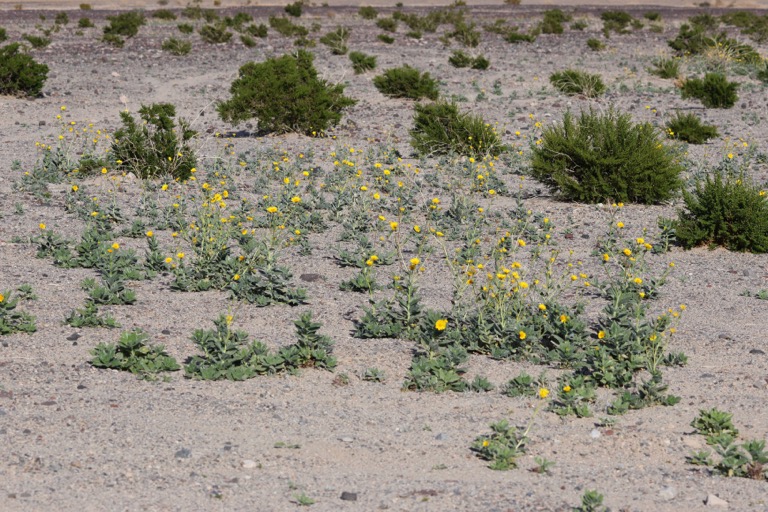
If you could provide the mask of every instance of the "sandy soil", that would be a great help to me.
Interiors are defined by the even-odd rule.
[[[688,354],[688,366],[665,369],[665,379],[682,401],[672,408],[655,407],[627,413],[610,428],[596,426],[612,394],[600,390],[594,418],[564,420],[546,411],[537,416],[528,453],[515,471],[494,472],[468,450],[472,441],[502,417],[523,426],[532,415],[535,400],[507,398],[500,393],[417,393],[400,391],[414,346],[406,340],[358,340],[350,335],[364,299],[337,289],[354,271],[336,266],[335,232],[312,236],[313,256],[288,258],[296,283],[306,287],[310,303],[297,308],[237,306],[238,325],[273,347],[293,342],[293,322],[301,311],[312,310],[335,342],[336,374],[318,370],[238,382],[197,382],[174,373],[170,382],[149,383],[119,372],[94,369],[87,362],[95,344],[117,340],[118,331],[71,328],[62,320],[85,299],[79,283],[92,271],[60,269],[35,256],[35,246],[22,241],[38,232],[38,223],[72,238],[82,232],[83,223],[63,210],[68,184],[51,185],[52,200],[45,203],[12,188],[21,175],[11,167],[16,160],[24,171],[36,164],[35,141],[54,144],[61,128],[55,117],[66,104],[63,119],[112,131],[119,126],[118,112],[150,102],[172,101],[203,135],[201,168],[225,150],[210,134],[232,129],[218,119],[212,105],[225,97],[240,65],[293,49],[292,41],[273,34],[250,50],[238,42],[212,46],[192,35],[193,51],[188,57],[170,57],[159,48],[176,24],[152,20],[121,50],[98,42],[107,12],[93,12],[97,28],[76,36],[74,23],[53,36],[53,44],[32,54],[52,69],[41,99],[0,98],[0,291],[30,282],[39,298],[22,306],[37,318],[37,333],[0,338],[0,510],[294,510],[300,493],[317,500],[311,510],[483,511],[570,510],[586,489],[600,489],[613,511],[701,511],[710,493],[739,511],[768,511],[767,483],[712,475],[686,464],[686,456],[705,445],[689,425],[700,409],[714,407],[731,411],[744,439],[768,436],[768,345],[765,337],[768,302],[740,294],[768,288],[768,260],[763,256],[699,249],[686,252],[676,249],[653,260],[659,268],[674,260],[676,269],[657,304],[660,309],[688,304],[670,349]],[[606,40],[607,52],[587,52],[585,39],[599,36],[601,24],[593,8],[576,9],[576,17],[588,20],[587,31],[540,37],[534,45],[511,45],[486,32],[479,48],[493,63],[486,72],[453,69],[435,33],[418,42],[399,34],[395,47],[376,42],[376,30],[355,15],[356,8],[311,9],[302,21],[322,24],[321,34],[341,24],[352,28],[351,48],[378,56],[379,70],[409,62],[439,78],[443,95],[467,100],[460,105],[501,125],[506,143],[516,143],[515,130],[535,134],[529,114],[546,123],[589,103],[557,94],[546,81],[551,73],[571,65],[602,74],[610,90],[594,107],[614,106],[660,126],[674,109],[693,110],[719,127],[722,136],[708,145],[690,148],[690,159],[701,164],[744,152],[742,139],[761,152],[768,146],[766,87],[747,76],[736,76],[742,87],[736,108],[707,111],[681,97],[671,84],[645,72],[652,59],[669,51],[665,43],[693,10],[663,10],[664,33],[638,32]],[[412,103],[384,98],[371,84],[373,74],[353,75],[347,56],[335,56],[318,44],[316,66],[324,77],[347,84],[346,94],[359,99],[330,140],[294,136],[234,138],[235,151],[283,148],[291,155],[314,152],[315,165],[330,166],[330,151],[370,147],[373,141],[390,141],[407,157]],[[189,336],[232,306],[225,293],[172,293],[169,276],[131,285],[139,293],[136,305],[108,308],[124,328],[141,327],[181,362],[197,351]],[[525,182],[526,207],[547,214],[558,227],[556,239],[594,267],[590,253],[606,219],[594,206],[559,202],[529,180]],[[497,387],[520,372],[558,374],[558,369],[472,356],[468,376],[486,375]],[[628,234],[654,236],[657,216],[673,216],[681,201],[659,206],[626,206],[622,215]],[[430,267],[422,284],[427,307],[447,307],[450,277]],[[472,9],[479,22],[505,17],[526,28],[536,21],[536,7]],[[14,42],[41,20],[26,9],[1,13],[0,22]],[[140,186],[126,181],[117,193],[130,213]],[[102,196],[116,185],[107,178],[91,178],[81,185]],[[249,188],[259,170],[250,168],[235,177],[244,194],[258,195]],[[388,375],[384,384],[361,381],[360,372],[376,366]],[[532,473],[537,455],[556,462],[550,476]],[[751,169],[758,181],[765,184],[768,173],[764,162]],[[143,252],[143,241],[122,237],[118,242]],[[278,10],[248,8],[260,21]],[[520,178],[513,172],[502,176],[509,187],[516,188]],[[165,247],[174,247],[170,232],[157,232]],[[515,200],[501,197],[492,207],[501,211]],[[349,374],[348,386],[332,384],[339,373]],[[694,60],[682,66],[693,75],[701,71]],[[341,499],[343,492],[354,493],[356,501]],[[299,448],[277,448],[276,443],[297,444]]]

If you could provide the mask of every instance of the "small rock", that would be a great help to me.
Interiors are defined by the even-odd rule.
[[[189,458],[193,455],[192,454],[191,450],[186,448],[182,448],[175,453],[175,457],[177,458],[184,459]]]
[[[593,439],[597,439],[601,437],[601,432],[597,429],[593,429],[590,434],[590,437]]]
[[[439,433],[439,434],[435,436],[435,439],[439,441],[441,441],[446,440],[448,436],[447,435],[443,433]]]
[[[678,492],[676,488],[672,486],[666,486],[659,491],[659,497],[665,500],[671,500],[676,497]]]
[[[171,333],[172,332],[168,329],[163,329],[161,332],[161,334],[166,335],[170,335]]]
[[[300,279],[303,281],[308,282],[314,282],[322,280],[324,280],[323,276],[319,274],[313,273],[306,273],[300,275]]]
[[[87,388],[88,387],[81,383],[82,384],[78,384],[77,387],[78,390],[82,390],[87,389]]]
[[[255,461],[248,459],[242,461],[242,467],[245,469],[251,469],[256,468],[258,464]]]
[[[357,493],[345,491],[341,493],[340,499],[344,501],[357,501],[357,497],[358,497]]]
[[[719,334],[718,335],[718,339],[722,339],[730,341],[734,341],[733,337],[730,334],[726,333],[721,333]]]
[[[65,339],[69,341],[75,341],[77,340],[82,336],[78,333],[74,333],[72,334]]]
[[[345,436],[346,437],[341,437],[340,440],[345,443],[351,443],[355,440],[351,437]]]
[[[748,352],[751,354],[756,355],[765,355],[765,353],[763,350],[757,349],[752,349]]]
[[[44,126],[46,125],[46,121],[39,121],[39,126]]]
[[[720,498],[716,495],[712,494],[708,494],[707,499],[706,497],[705,504],[708,506],[715,507],[728,508],[729,504],[728,502]]]

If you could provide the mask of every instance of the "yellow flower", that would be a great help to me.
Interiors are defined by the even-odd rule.
[[[519,334],[519,339],[521,340],[525,340],[527,336],[527,335],[524,331],[520,331]]]
[[[727,154],[728,159],[733,159],[734,155],[732,153],[728,153],[728,156]]]
[[[632,255],[632,251],[628,248],[626,248],[622,251],[623,253],[623,254],[627,256],[631,256]]]
[[[167,184],[163,184],[161,187],[162,192],[163,191],[167,191],[168,190],[168,186]]]
[[[643,280],[641,278],[637,277],[632,281],[637,285],[638,285],[642,284]]]
[[[154,235],[153,230],[152,232],[151,230],[146,232],[146,236],[149,238],[153,237]]]
[[[40,223],[39,225],[39,229],[41,230],[45,230],[46,229],[46,225],[44,223]]]
[[[106,174],[108,172],[106,168],[105,167],[101,169],[101,173],[104,174]]]
[[[624,223],[622,222],[618,222],[617,225],[618,228],[620,229],[624,228]]]
[[[2,303],[3,302],[5,298],[3,294],[0,293],[0,303]]]
[[[420,264],[420,259],[416,257],[415,257],[411,259],[410,260],[411,269],[418,265]]]
[[[238,281],[240,279],[240,275],[239,274],[235,274],[233,277],[234,282],[235,281]]]
[[[488,189],[488,194],[491,195],[491,196],[496,194],[496,191],[492,189],[490,189],[489,191]]]
[[[566,323],[568,320],[568,316],[564,314],[560,315],[559,319],[561,323]]]
[[[546,399],[549,394],[549,390],[545,388],[540,388],[538,394],[541,399]]]
[[[295,204],[301,202],[301,198],[299,196],[295,196],[291,198],[291,202]]]
[[[679,306],[681,310],[685,310],[687,306],[684,304],[682,304]]]
[[[518,239],[517,243],[519,247],[524,247],[526,246],[526,242],[524,240],[520,239]]]
[[[80,188],[76,185],[73,185],[71,189],[73,192],[77,192],[79,189]]]
[[[598,339],[604,339],[606,334],[605,331],[602,330],[598,332]]]
[[[651,336],[650,334],[649,340],[652,341],[656,341],[657,337],[657,335],[656,334],[652,334]]]
[[[184,254],[183,252],[178,252],[180,253],[176,253],[178,254],[176,255],[178,259],[183,259],[185,255]]]
[[[563,387],[563,391],[567,393],[571,391],[573,389],[568,385],[567,385]]]
[[[419,233],[421,232],[421,230],[420,226],[416,225],[413,228],[414,232]]]
[[[490,443],[489,440],[485,439],[484,441],[483,439],[482,446],[484,447],[488,447]]]
[[[369,258],[365,263],[368,266],[372,266],[374,265],[374,261],[373,260]]]
[[[541,303],[538,305],[538,309],[541,311],[546,311],[547,308],[545,304]]]
[[[390,223],[390,227],[392,231],[396,231],[398,227],[398,222],[393,221],[391,222]]]
[[[637,244],[640,245],[644,245],[645,243],[644,239],[642,238],[637,238],[636,241]]]
[[[113,243],[111,247],[112,247],[112,249],[116,250],[120,248],[120,245],[116,242],[114,243]]]
[[[447,319],[440,319],[435,322],[435,329],[439,331],[444,331],[446,328],[448,323]]]
[[[266,209],[266,211],[269,213],[273,214],[277,212],[278,210],[278,208],[274,206],[271,206]]]

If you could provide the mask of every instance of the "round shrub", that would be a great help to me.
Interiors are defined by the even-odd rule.
[[[393,68],[385,71],[383,75],[378,76],[373,79],[375,87],[384,95],[395,98],[405,98],[414,99],[427,98],[435,101],[439,97],[439,92],[436,81],[432,78],[428,72],[421,73],[416,69],[407,65],[397,68]]]
[[[259,63],[248,62],[239,69],[239,76],[231,85],[232,99],[218,103],[217,109],[223,121],[235,123],[256,117],[260,131],[277,133],[300,132],[305,134],[320,133],[337,124],[341,120],[342,110],[355,104],[355,100],[343,95],[344,85],[332,85],[321,79],[313,65],[313,54],[300,49],[295,55],[288,54]]]
[[[685,113],[677,112],[676,115],[667,122],[668,135],[691,144],[703,144],[709,139],[719,136],[718,131],[715,126],[704,124],[694,113]]]
[[[686,80],[682,87],[682,99],[693,98],[700,100],[705,107],[710,108],[729,108],[733,107],[738,99],[737,91],[739,84],[734,82],[729,82],[723,74],[719,73],[707,73],[703,79],[694,78]]]
[[[429,155],[447,154],[452,153],[474,157],[495,156],[501,153],[504,148],[495,130],[484,122],[480,116],[460,112],[454,103],[438,102],[431,104],[420,104],[415,107],[414,127],[410,133],[412,137],[411,144],[420,154]]]
[[[734,174],[718,169],[713,177],[709,176],[702,182],[697,183],[694,193],[684,192],[686,211],[681,211],[674,225],[676,238],[683,247],[689,249],[699,245],[721,246],[733,251],[760,253],[768,253],[768,201],[760,189],[743,176]]]
[[[569,111],[565,114],[562,123],[545,128],[541,138],[541,144],[534,146],[530,172],[533,177],[568,200],[592,203],[607,201],[643,203],[657,203],[671,198],[679,191],[681,183],[679,175],[683,169],[672,150],[662,144],[658,131],[649,123],[633,124],[629,115],[617,113],[612,109],[604,114],[596,114],[591,108],[588,112],[582,111],[577,120]]]
[[[19,51],[21,47],[17,42],[0,48],[0,94],[6,94],[18,96],[36,97],[40,95],[49,70],[48,65],[38,63],[30,56]]]
[[[603,94],[605,90],[605,86],[599,74],[591,74],[576,70],[569,69],[559,72],[553,73],[550,77],[550,81],[554,87],[564,94],[571,95],[582,95],[589,98],[595,98]]]

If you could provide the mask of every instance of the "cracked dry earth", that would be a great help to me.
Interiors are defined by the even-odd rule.
[[[541,410],[532,425],[528,450],[513,471],[492,471],[468,447],[500,418],[524,427],[532,416],[538,400],[503,396],[498,387],[524,370],[535,376],[545,370],[553,383],[563,369],[472,355],[466,376],[484,375],[498,388],[488,393],[422,393],[401,391],[415,345],[404,339],[359,340],[351,336],[365,298],[338,289],[355,271],[337,266],[339,226],[311,236],[312,256],[301,256],[292,248],[283,256],[297,284],[307,289],[308,304],[297,307],[234,305],[225,292],[172,293],[170,274],[131,284],[139,300],[133,305],[107,308],[124,329],[140,327],[181,363],[197,351],[190,334],[235,307],[238,327],[273,347],[293,343],[293,320],[309,309],[335,343],[336,372],[312,369],[238,382],[189,380],[177,371],[167,381],[145,382],[128,373],[92,368],[89,351],[100,342],[116,342],[120,330],[72,328],[62,320],[85,300],[80,281],[95,274],[89,269],[57,269],[49,259],[36,259],[36,245],[25,242],[39,232],[38,223],[69,238],[77,238],[86,224],[63,208],[70,184],[51,184],[49,201],[14,189],[22,171],[33,167],[39,155],[34,142],[55,144],[61,128],[60,106],[67,105],[62,120],[113,131],[119,127],[119,111],[153,102],[172,102],[200,133],[201,171],[223,152],[223,143],[212,134],[233,129],[219,120],[213,105],[224,99],[240,65],[293,50],[293,41],[273,33],[248,50],[235,37],[229,44],[207,45],[195,34],[190,55],[176,58],[160,51],[161,42],[176,31],[175,23],[152,19],[120,50],[98,42],[109,11],[88,12],[97,27],[75,35],[78,12],[48,47],[31,53],[51,68],[43,97],[31,100],[0,96],[0,291],[29,283],[39,298],[22,304],[37,320],[37,333],[2,336],[0,359],[0,509],[9,511],[96,510],[296,510],[303,495],[314,500],[312,511],[485,511],[570,510],[588,488],[600,490],[611,510],[654,511],[711,510],[768,511],[767,482],[718,476],[686,463],[686,456],[706,445],[689,424],[700,410],[714,407],[731,412],[744,440],[768,435],[768,302],[741,293],[768,288],[767,257],[701,248],[653,255],[653,268],[676,265],[655,306],[660,311],[687,304],[669,349],[687,354],[688,365],[664,369],[664,378],[681,403],[627,412],[611,426],[597,425],[614,393],[599,389],[593,417],[576,419]],[[567,109],[614,107],[660,126],[674,110],[695,111],[720,129],[721,136],[707,145],[689,148],[690,161],[709,168],[731,151],[744,158],[743,140],[756,151],[768,151],[766,87],[748,76],[735,76],[741,84],[739,104],[728,110],[704,110],[646,70],[694,9],[662,9],[663,33],[640,31],[608,39],[606,52],[586,51],[586,38],[601,36],[598,9],[564,6],[589,25],[582,32],[567,29],[562,36],[540,36],[534,44],[511,45],[484,31],[479,50],[492,61],[488,71],[456,70],[447,63],[448,52],[437,39],[447,27],[416,41],[400,33],[392,47],[377,41],[373,23],[357,17],[357,7],[309,8],[299,22],[320,24],[320,35],[342,24],[352,29],[350,48],[377,56],[379,71],[407,62],[439,79],[442,94],[499,126],[505,142],[513,144],[537,132],[528,114],[545,123],[557,122]],[[244,136],[230,140],[235,152],[276,150],[313,155],[313,164],[332,172],[331,153],[388,143],[415,165],[407,139],[414,104],[383,97],[372,85],[373,74],[353,75],[348,59],[317,45],[315,65],[326,80],[346,83],[346,94],[359,100],[330,138]],[[553,237],[591,272],[600,266],[591,253],[596,239],[604,233],[606,214],[594,206],[561,202],[528,179],[523,184],[525,207],[548,216],[556,227]],[[548,85],[551,72],[573,66],[603,75],[609,92],[596,102],[562,96]],[[674,216],[681,202],[653,206],[627,205],[620,214],[629,236],[657,237],[656,218]],[[450,307],[451,277],[435,256],[427,266],[420,285],[426,308]],[[97,176],[83,180],[79,186],[102,196],[113,187],[124,212],[132,213],[143,189],[134,179]],[[480,25],[503,17],[527,30],[541,17],[539,7],[472,6],[469,13]],[[35,30],[41,11],[0,11],[0,21],[12,42]],[[268,161],[233,174],[243,197],[258,197],[253,178],[272,164]],[[473,198],[496,212],[514,207],[515,197],[478,197]],[[242,7],[223,14],[244,10],[262,23],[280,7]],[[521,183],[517,168],[501,168],[500,177],[512,191]],[[387,374],[384,383],[362,381],[360,373],[374,366]],[[556,462],[549,475],[533,473],[535,456]],[[143,254],[145,241],[119,236],[116,241]],[[758,183],[766,183],[767,165],[755,163],[751,170]],[[155,234],[169,252],[175,247],[169,230]],[[593,322],[603,304],[592,298],[586,312]],[[702,66],[694,59],[683,66],[694,75]],[[432,190],[448,206],[451,191]],[[337,385],[340,373],[349,375],[348,385]],[[628,8],[638,18],[647,9]],[[430,160],[422,172],[436,172]]]

